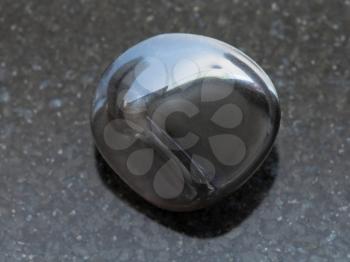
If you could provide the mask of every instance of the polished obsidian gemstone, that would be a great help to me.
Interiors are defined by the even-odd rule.
[[[270,79],[256,63],[240,51],[223,42],[203,36],[187,34],[165,34],[150,38],[130,48],[112,63],[104,73],[97,89],[93,105],[91,121],[94,138],[99,151],[113,169],[134,191],[153,204],[161,208],[177,211],[188,211],[206,207],[235,190],[250,177],[263,161],[271,149],[279,127],[280,113],[278,98],[274,87]]]

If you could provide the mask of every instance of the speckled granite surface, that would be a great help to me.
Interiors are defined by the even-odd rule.
[[[350,45],[350,0],[318,1],[192,1],[22,1],[0,0],[0,261],[289,261],[350,261],[350,255]],[[275,148],[265,165],[243,188],[212,209],[188,214],[175,214],[157,209],[144,202],[119,181],[94,149],[89,124],[90,102],[99,76],[111,60],[132,44],[155,34],[174,31],[195,33],[215,37],[240,48],[262,65],[275,83],[281,99],[283,119]]]

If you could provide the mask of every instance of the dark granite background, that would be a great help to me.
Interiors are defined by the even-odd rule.
[[[241,261],[350,261],[350,39],[350,0],[244,1],[102,1],[96,0],[60,1],[29,0],[25,1],[0,0],[0,261]],[[166,32],[190,32],[218,38],[240,48],[257,61],[271,77],[280,95],[283,116],[279,135],[274,150],[265,165],[242,189],[211,209],[187,214],[176,214],[157,209],[144,202],[119,181],[94,149],[89,123],[90,102],[100,75],[113,58],[130,46],[150,36]]]

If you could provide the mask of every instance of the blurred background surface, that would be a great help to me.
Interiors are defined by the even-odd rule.
[[[66,1],[24,1],[0,0],[0,261],[263,261],[350,261],[350,39],[350,0],[276,1],[100,1],[94,0]],[[148,37],[164,32],[185,32],[206,35],[222,40],[242,50],[259,63],[272,79],[278,91],[282,108],[282,122],[275,148],[265,164],[245,186],[226,200],[211,209],[188,214],[175,214],[157,209],[146,203],[127,188],[108,167],[95,150],[89,126],[90,103],[100,76],[109,63],[130,46]]]

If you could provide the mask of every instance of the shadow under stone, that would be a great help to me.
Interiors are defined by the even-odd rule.
[[[117,174],[113,171],[95,148],[95,156],[97,169],[103,184],[119,198],[127,203],[135,209],[155,221],[167,227],[192,237],[203,238],[213,238],[225,234],[241,224],[259,206],[270,190],[278,173],[278,165],[279,159],[276,146],[274,146],[271,152],[263,164],[257,171],[244,185],[227,197],[208,208],[191,212],[173,212],[160,209],[147,202],[137,194],[126,184],[121,180]]]

